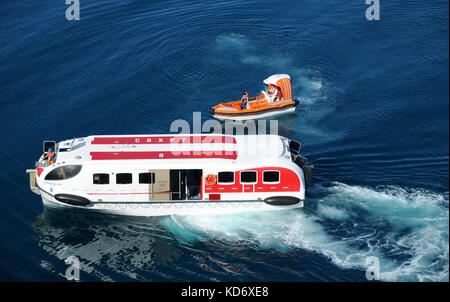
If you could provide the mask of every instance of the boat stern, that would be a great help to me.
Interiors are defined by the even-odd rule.
[[[40,191],[36,183],[36,179],[37,169],[27,169],[26,172],[29,176],[29,182],[30,190],[34,193],[38,195],[41,195]]]

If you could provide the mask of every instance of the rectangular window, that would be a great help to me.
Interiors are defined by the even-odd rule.
[[[302,145],[298,142],[293,140],[291,140],[290,139],[289,144],[290,151],[296,154],[298,154],[300,150],[301,146]]]
[[[307,159],[299,155],[298,155],[294,158],[294,162],[300,167],[303,168],[305,164],[307,161]]]
[[[142,184],[153,184],[155,181],[155,174],[153,173],[139,173],[139,183]]]
[[[116,176],[116,184],[131,184],[132,182],[132,174],[130,173],[117,173]]]
[[[219,172],[218,175],[218,183],[223,183],[230,184],[234,183],[234,172]]]
[[[109,184],[109,174],[100,173],[98,174],[94,174],[93,177],[93,183],[96,184]]]
[[[266,183],[277,183],[281,180],[280,179],[279,171],[264,171],[263,174],[263,182]]]
[[[257,181],[257,172],[255,171],[242,171],[240,175],[240,179],[241,183],[256,183]]]
[[[54,152],[56,149],[56,142],[54,141],[44,141],[43,144],[43,152],[45,153],[49,151],[47,150],[51,147]]]

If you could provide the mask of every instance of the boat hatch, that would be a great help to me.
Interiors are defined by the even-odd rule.
[[[293,159],[293,162],[297,164],[300,168],[303,168],[304,167],[306,162],[307,162],[307,158],[303,157],[300,155],[292,155]]]
[[[289,148],[291,152],[298,155],[300,151],[301,145],[302,144],[294,140],[290,140],[289,143]]]
[[[54,141],[44,141],[43,144],[43,152],[46,153],[50,147],[54,152],[56,149],[56,142]]]

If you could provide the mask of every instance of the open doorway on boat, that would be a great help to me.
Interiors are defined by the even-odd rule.
[[[170,184],[171,200],[201,200],[201,191],[202,169],[190,169],[188,170],[170,170]]]

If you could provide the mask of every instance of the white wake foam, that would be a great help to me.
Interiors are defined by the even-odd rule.
[[[256,244],[265,249],[275,249],[280,252],[286,252],[295,249],[305,249],[328,257],[330,261],[344,269],[355,268],[365,273],[367,256],[376,256],[380,263],[380,276],[382,280],[393,281],[445,281],[449,279],[448,216],[448,194],[441,194],[420,190],[408,190],[396,187],[375,189],[338,183],[334,183],[328,187],[317,187],[312,191],[323,196],[315,200],[310,198],[307,202],[317,203],[317,209],[310,214],[303,210],[257,213],[248,213],[235,215],[170,217],[164,222],[170,229],[184,240],[192,242],[207,240],[213,238],[234,244],[250,245]]]

